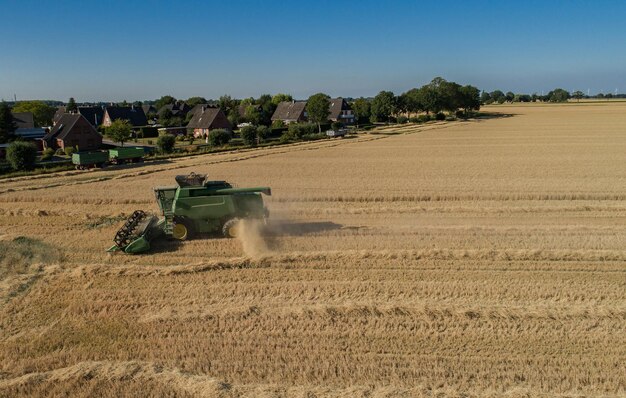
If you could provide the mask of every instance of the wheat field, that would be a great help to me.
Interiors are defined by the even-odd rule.
[[[0,396],[339,397],[626,397],[626,102],[487,107],[496,117],[470,121],[391,127],[357,137],[194,157],[144,165],[0,180]],[[174,184],[173,176],[195,171],[244,186],[271,185],[274,194],[266,200],[272,216],[267,226],[247,224],[241,240],[196,239],[180,243],[163,241],[152,254],[134,256],[105,254],[124,218],[136,209],[157,210],[151,187]]]

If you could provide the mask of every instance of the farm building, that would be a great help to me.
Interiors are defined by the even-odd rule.
[[[329,119],[334,122],[340,122],[346,125],[350,125],[355,123],[355,117],[352,109],[345,99],[341,98],[330,99],[330,112]]]
[[[206,106],[202,106],[197,110],[195,110],[193,116],[186,127],[193,130],[194,137],[203,137],[207,136],[210,130],[217,129],[221,129],[232,130],[232,127],[228,119],[220,108],[211,108]]]
[[[79,150],[89,150],[98,149],[102,144],[102,137],[85,117],[80,114],[69,114],[65,113],[58,121],[51,131],[43,137],[44,146],[47,148],[57,149],[58,148],[64,149],[67,147],[78,147]]]
[[[147,119],[142,107],[137,107],[133,106],[129,107],[113,106],[107,106],[104,111],[102,125],[106,127],[110,126],[113,121],[120,119],[124,120],[128,120],[130,124],[134,127],[139,127],[147,125]]]
[[[286,124],[297,122],[302,122],[307,120],[306,101],[285,101],[280,103],[279,103],[271,119],[272,121],[279,120],[283,121]]]

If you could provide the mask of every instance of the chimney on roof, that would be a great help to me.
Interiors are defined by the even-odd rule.
[[[202,113],[204,113],[206,109],[206,106],[203,105],[202,108]]]

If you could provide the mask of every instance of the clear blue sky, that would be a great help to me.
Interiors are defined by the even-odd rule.
[[[620,1],[340,1],[62,1],[0,0],[0,98],[67,100],[71,95],[79,101],[152,100],[168,93],[180,99],[198,95],[214,99],[225,93],[238,98],[285,91],[300,99],[321,91],[333,96],[371,96],[384,89],[399,93],[423,84],[436,76],[485,89],[532,93],[557,87],[594,92],[626,92],[626,2]]]

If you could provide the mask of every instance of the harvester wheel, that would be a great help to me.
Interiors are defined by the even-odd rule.
[[[174,239],[181,240],[185,240],[188,238],[189,232],[187,226],[183,223],[176,223],[173,227],[172,232],[172,236]]]
[[[234,238],[238,237],[241,231],[241,220],[238,218],[233,218],[224,223],[222,230],[224,237],[229,238]]]
[[[183,217],[175,217],[174,220],[174,225],[172,231],[172,238],[180,240],[188,240],[194,237],[194,227],[192,221]]]

